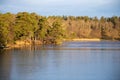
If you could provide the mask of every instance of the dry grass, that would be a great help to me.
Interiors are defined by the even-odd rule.
[[[101,41],[101,39],[95,38],[91,39],[83,38],[77,38],[73,39],[63,39],[66,41]]]

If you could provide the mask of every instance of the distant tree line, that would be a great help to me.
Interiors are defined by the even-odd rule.
[[[63,39],[84,38],[96,38],[105,39],[116,40],[120,40],[120,17],[116,16],[110,17],[102,17],[99,19],[96,17],[91,18],[87,16],[76,16],[78,17],[72,16],[48,16],[48,17],[37,15],[36,13],[20,12],[16,14],[8,13],[3,13],[5,14],[0,13],[0,46],[4,46],[7,44],[13,44],[18,40],[32,40],[32,41],[36,40],[40,40],[42,43],[47,44],[55,44],[59,42]]]

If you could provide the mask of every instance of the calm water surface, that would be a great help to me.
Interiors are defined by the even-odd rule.
[[[0,80],[120,80],[120,42],[116,41],[103,41],[99,42],[65,42],[61,45],[57,46],[52,45],[42,46],[28,47],[20,49],[4,50],[0,50]]]

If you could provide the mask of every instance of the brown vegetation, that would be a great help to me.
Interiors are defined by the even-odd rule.
[[[93,39],[93,38],[111,40],[120,40],[120,17],[115,16],[106,18],[104,17],[102,17],[99,19],[96,17],[91,18],[87,16],[76,16],[78,17],[72,16],[50,16],[46,17],[44,16],[40,16],[35,13],[21,12],[20,12],[16,14],[6,13],[4,14],[0,13],[0,46],[5,46],[9,44],[17,44],[17,41],[23,41],[27,42],[25,44],[37,43],[48,44],[59,44],[64,39],[78,39],[82,38]],[[19,42],[19,44],[24,44],[24,42]]]

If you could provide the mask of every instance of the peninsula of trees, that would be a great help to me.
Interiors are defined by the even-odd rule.
[[[43,44],[57,44],[63,40],[64,39],[84,38],[90,38],[90,39],[94,38],[112,40],[120,40],[120,17],[116,16],[110,17],[102,17],[99,19],[96,17],[81,16],[47,16],[49,17],[37,15],[36,13],[20,12],[16,14],[8,13],[3,13],[5,14],[0,13],[0,46],[5,46],[8,44],[15,44],[17,40],[18,41],[30,41],[34,42],[35,41],[39,41]]]

